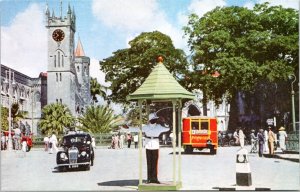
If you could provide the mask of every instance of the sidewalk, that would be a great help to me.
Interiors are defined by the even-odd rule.
[[[283,159],[295,162],[299,162],[300,156],[300,154],[295,152],[290,152],[288,151],[282,152],[282,150],[279,150],[279,149],[275,151],[275,156],[274,154],[273,158]],[[271,158],[271,155],[267,154],[263,154],[264,157]]]

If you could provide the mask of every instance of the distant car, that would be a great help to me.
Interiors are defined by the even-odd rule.
[[[93,151],[91,136],[87,133],[82,133],[74,132],[64,136],[62,139],[61,147],[63,148],[63,151],[58,151],[56,156],[57,168],[60,171],[64,171],[71,168],[82,168],[86,170],[90,170],[90,166],[93,166],[94,160],[94,149]]]

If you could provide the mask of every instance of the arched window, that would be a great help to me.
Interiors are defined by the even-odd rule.
[[[60,72],[60,81],[62,81],[62,74]]]
[[[77,72],[80,72],[80,69],[78,65],[77,68]]]
[[[62,53],[62,67],[64,67],[64,57]]]
[[[54,67],[56,67],[56,55],[54,55]]]
[[[60,67],[60,52],[58,50],[58,67]]]
[[[56,73],[56,82],[58,82],[58,73]]]

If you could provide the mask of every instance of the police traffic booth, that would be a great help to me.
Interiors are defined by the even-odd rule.
[[[158,64],[154,67],[152,71],[143,84],[133,93],[127,96],[127,101],[137,101],[139,108],[140,117],[139,142],[139,181],[138,190],[177,190],[182,187],[181,174],[181,138],[182,126],[181,122],[182,106],[182,100],[192,100],[195,98],[194,94],[188,91],[181,86],[163,64],[163,58],[159,56],[158,60]],[[172,177],[173,181],[169,182],[162,182],[159,184],[151,184],[143,183],[142,176],[142,167],[143,163],[142,154],[142,144],[141,140],[142,136],[142,106],[145,106],[148,116],[149,114],[149,107],[152,102],[172,102],[172,113],[173,125],[172,130],[174,134],[173,139],[172,145],[173,149],[173,160]],[[176,127],[178,134],[178,148],[176,145]],[[177,117],[178,121],[176,125],[176,108],[178,112]],[[176,149],[178,152],[178,161],[176,161]],[[176,174],[176,166],[178,171]]]

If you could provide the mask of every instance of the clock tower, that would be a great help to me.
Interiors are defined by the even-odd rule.
[[[74,10],[71,10],[70,5],[68,5],[67,15],[63,17],[62,10],[62,1],[60,7],[60,13],[57,17],[53,10],[51,15],[47,5],[45,14],[46,18],[46,27],[48,30],[48,59],[47,82],[47,104],[56,103],[61,103],[67,105],[71,111],[74,116],[75,114],[77,99],[77,81],[74,58],[74,36],[76,29],[76,18]]]

